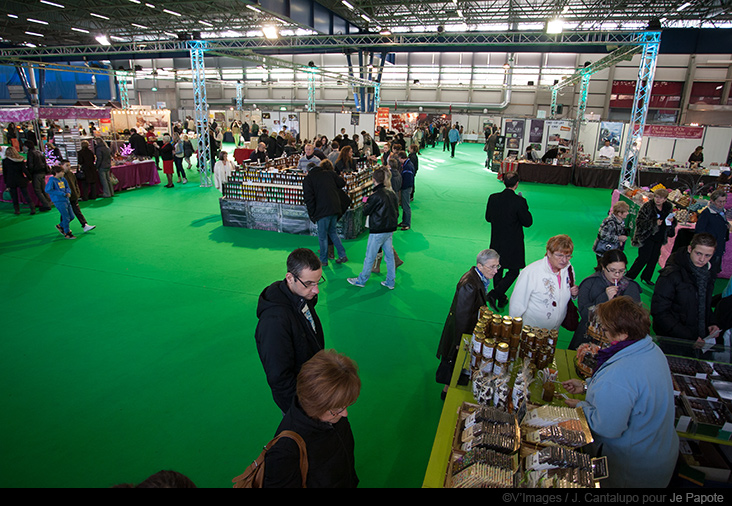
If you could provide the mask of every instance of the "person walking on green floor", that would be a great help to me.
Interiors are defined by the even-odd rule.
[[[395,259],[392,241],[393,232],[397,229],[398,213],[398,207],[397,198],[393,191],[384,186],[387,177],[385,168],[375,170],[372,177],[374,185],[373,193],[366,201],[362,213],[369,218],[369,235],[363,268],[358,278],[346,278],[350,284],[359,287],[364,287],[370,276],[379,251],[382,250],[387,267],[387,279],[380,284],[390,289],[395,289]]]
[[[525,260],[524,229],[532,226],[533,218],[525,198],[516,192],[519,182],[519,176],[515,173],[509,173],[504,178],[505,189],[499,193],[492,194],[487,201],[485,220],[491,224],[491,236],[490,247],[498,252],[501,256],[503,265],[499,269],[494,278],[494,288],[488,295],[488,302],[494,310],[501,311],[508,303],[506,293],[517,278],[520,272],[526,265]],[[508,270],[504,277],[504,269]]]
[[[256,312],[259,321],[255,333],[256,346],[275,402],[284,414],[290,408],[296,392],[296,378],[303,364],[324,348],[324,335],[321,322],[315,310],[317,303],[320,283],[324,281],[320,260],[313,251],[305,248],[297,248],[287,257],[287,272],[284,280],[276,281],[261,292]]]
[[[402,182],[401,189],[401,195],[400,199],[402,208],[402,220],[397,226],[404,231],[411,229],[411,194],[414,186],[415,174],[415,169],[406,152],[400,151],[397,156],[401,167]]]
[[[460,133],[456,125],[453,125],[451,129],[448,134],[451,152],[451,158],[454,158],[455,154],[455,150],[456,146],[460,139]]]

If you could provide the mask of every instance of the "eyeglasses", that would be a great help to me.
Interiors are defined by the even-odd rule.
[[[611,269],[605,268],[606,271],[611,274],[620,276],[624,275],[627,271],[627,269]]]
[[[303,282],[298,276],[293,273],[293,277],[303,285],[306,289],[310,289],[317,285],[324,284],[322,283],[326,282],[326,278],[323,276],[316,282],[311,281]]]
[[[552,255],[559,259],[568,260],[569,260],[573,257],[572,256],[571,254],[567,255],[554,252],[556,253],[552,253]]]
[[[494,270],[497,271],[501,269],[501,265],[499,264],[493,265],[485,264],[481,264],[485,267],[490,270]]]
[[[329,410],[330,415],[334,417],[338,416],[342,413],[348,408],[346,407],[343,408],[335,412],[331,410]]]

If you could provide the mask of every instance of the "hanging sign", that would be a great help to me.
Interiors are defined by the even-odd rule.
[[[646,125],[643,132],[644,136],[655,137],[675,138],[680,139],[702,139],[704,130],[703,127],[682,126],[666,125]]]

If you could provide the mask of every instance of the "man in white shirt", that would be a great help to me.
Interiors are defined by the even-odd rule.
[[[604,145],[599,151],[599,157],[602,158],[613,159],[615,155],[615,149],[611,145],[610,140],[605,140]]]

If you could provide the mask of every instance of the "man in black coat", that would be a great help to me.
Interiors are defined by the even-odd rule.
[[[441,360],[436,373],[436,382],[446,385],[443,391],[443,398],[450,383],[461,339],[464,334],[472,334],[478,320],[480,308],[486,305],[487,296],[486,294],[490,281],[500,267],[499,263],[501,259],[498,253],[492,249],[486,249],[479,253],[476,260],[476,265],[463,275],[457,285],[454,297],[444,326],[437,353],[437,358]]]
[[[289,409],[295,396],[297,376],[303,364],[324,348],[323,328],[315,310],[322,273],[322,269],[318,257],[310,249],[300,248],[293,251],[287,258],[287,271],[285,279],[274,283],[263,290],[259,298],[257,310],[258,323],[255,334],[257,349],[275,402],[284,414]]]
[[[720,333],[711,306],[714,284],[714,277],[710,262],[715,252],[716,239],[708,233],[695,234],[686,250],[681,249],[672,254],[664,268],[660,271],[651,301],[651,312],[654,332],[660,336],[699,341],[708,336],[715,337]]]
[[[487,222],[491,223],[491,236],[490,247],[499,253],[503,262],[494,278],[494,288],[488,295],[488,302],[494,310],[499,311],[509,302],[506,293],[518,276],[521,269],[525,267],[524,227],[529,228],[533,223],[533,218],[529,210],[526,199],[516,192],[519,182],[519,176],[515,173],[510,173],[505,176],[503,181],[506,188],[502,192],[493,194],[488,199],[485,218]],[[504,269],[509,270],[504,277]]]
[[[130,131],[129,143],[133,150],[134,155],[140,158],[149,158],[147,147],[147,143],[144,137],[140,134],[133,127]]]
[[[318,237],[320,249],[320,261],[323,267],[328,265],[328,240],[331,240],[338,255],[335,261],[338,265],[347,261],[346,252],[336,230],[336,224],[342,213],[340,190],[346,185],[345,180],[334,171],[332,163],[328,160],[323,160],[321,164],[310,169],[303,181],[303,198],[311,221],[317,225]]]
[[[32,175],[32,182],[35,193],[39,201],[39,206],[41,211],[47,211],[52,208],[52,204],[48,195],[45,191],[46,179],[46,175],[50,172],[44,155],[38,150],[32,141],[25,141],[24,144],[28,150],[26,163],[28,172]]]

